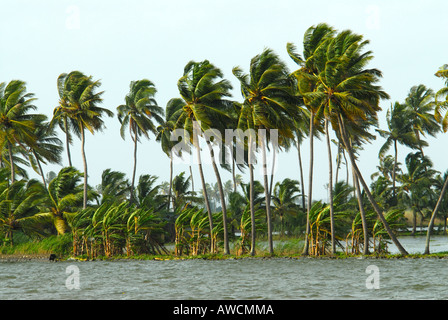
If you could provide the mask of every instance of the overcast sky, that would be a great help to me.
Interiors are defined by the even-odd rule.
[[[197,0],[167,1],[83,1],[79,0],[65,1],[0,0],[2,9],[0,23],[0,82],[8,82],[14,79],[26,80],[28,92],[36,94],[38,111],[50,117],[58,101],[56,80],[60,73],[77,70],[101,80],[104,100],[102,106],[115,112],[117,106],[123,103],[131,81],[147,78],[154,82],[158,90],[156,101],[164,108],[169,98],[178,97],[177,82],[182,75],[185,64],[191,60],[199,61],[207,59],[221,69],[234,86],[234,100],[241,100],[238,84],[231,71],[234,66],[240,66],[247,72],[251,58],[267,47],[279,54],[292,71],[296,66],[286,54],[286,42],[293,42],[301,52],[303,34],[308,27],[325,21],[338,30],[350,29],[370,40],[369,50],[373,51],[375,58],[369,66],[383,71],[382,88],[391,95],[391,100],[381,102],[380,127],[384,128],[385,110],[395,101],[403,101],[412,86],[423,84],[437,91],[444,83],[433,75],[441,65],[448,63],[446,36],[448,29],[448,2],[444,0],[408,1],[343,1],[251,0],[201,1]],[[98,184],[103,170],[109,168],[131,174],[133,145],[128,137],[124,142],[119,134],[119,122],[115,116],[105,120],[107,128],[103,133],[87,134],[86,147],[90,184]],[[139,145],[137,175],[147,173],[159,176],[159,183],[169,179],[169,160],[152,137]],[[327,152],[324,143],[316,143],[314,193],[316,197],[326,199],[325,185],[328,178]],[[288,178],[300,179],[296,149],[279,156],[276,180]],[[437,170],[445,171],[448,167],[444,157],[448,136],[439,133],[436,139],[427,139],[431,144],[424,153],[431,157]],[[384,140],[379,136],[376,142],[366,147],[360,158],[360,168],[366,178],[376,170],[378,150]],[[75,140],[72,150],[73,164],[82,171],[79,141]],[[305,180],[308,173],[308,140],[303,145]],[[215,183],[212,167],[205,166],[207,182]],[[200,185],[197,167],[193,166],[195,189]],[[410,150],[399,146],[401,163]],[[187,165],[175,165],[175,174],[188,170]],[[43,169],[58,171],[61,167],[49,165]],[[231,178],[230,174],[224,173],[223,181]],[[68,163],[64,152],[63,165]],[[257,179],[263,180],[257,171]]]

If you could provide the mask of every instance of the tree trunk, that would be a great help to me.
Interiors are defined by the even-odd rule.
[[[138,142],[137,137],[136,126],[134,126],[134,133],[135,135],[133,141],[134,139],[134,152],[133,156],[134,160],[133,167],[132,179],[130,191],[130,198],[129,203],[131,206],[134,200],[134,191],[135,181],[137,162],[137,144]]]
[[[8,149],[10,165],[11,183],[12,185],[15,181],[15,170],[13,157],[12,150],[12,146],[10,142],[8,140],[7,146],[8,144]]]
[[[45,189],[47,188],[47,186],[45,178],[41,164],[35,151],[33,149],[32,151],[34,156],[36,160],[42,179]]]
[[[335,238],[334,221],[334,217],[333,194],[333,182],[332,157],[330,139],[330,135],[328,125],[328,120],[329,119],[325,118],[325,124],[326,138],[328,154],[329,166],[329,195],[330,213],[330,217],[331,239],[331,253],[335,255],[336,249]]]
[[[430,238],[436,215],[442,203],[442,201],[448,187],[448,175],[447,178],[446,178],[439,197],[435,207],[431,215],[431,218],[429,223],[427,232],[425,250],[424,254],[429,254],[430,252]],[[445,218],[445,222],[446,224],[446,220]]]
[[[255,255],[255,251],[256,231],[255,219],[254,200],[254,177],[253,172],[252,155],[252,147],[253,149],[252,142],[252,137],[250,134],[249,138],[248,157],[248,163],[250,176],[249,197],[250,206],[251,224],[251,246],[250,253],[253,257]]]
[[[223,222],[224,242],[224,254],[226,255],[230,254],[227,227],[227,213],[226,206],[222,184],[221,178],[215,161],[214,152],[210,142],[207,139],[207,144],[209,148],[212,162],[212,164],[217,180],[218,187],[220,198],[221,203],[223,218]]]
[[[196,148],[198,162],[198,166],[201,180],[204,199],[205,204],[208,215],[209,220],[210,236],[210,252],[214,254],[214,247],[212,234],[213,226],[213,219],[208,196],[206,189],[206,185],[202,167],[200,149],[198,137],[198,136],[197,132],[195,137],[197,145],[195,146]]]
[[[173,203],[173,211],[175,211],[174,205],[174,201],[172,198],[172,191],[173,173],[173,151],[171,147],[170,154],[170,172],[168,198],[168,202],[167,207],[168,211],[170,210],[170,206],[171,200]]]
[[[300,144],[299,139],[297,142],[298,158],[299,164],[300,180],[301,186],[302,204],[303,210],[305,210],[306,206],[304,182],[303,174],[302,161],[301,157]]]
[[[70,133],[68,131],[67,119],[68,118],[64,117],[64,125],[66,137],[66,142],[67,154],[70,168],[71,167],[72,167],[71,155],[70,150]]]
[[[87,189],[88,181],[87,162],[85,152],[85,133],[84,126],[80,125],[81,135],[81,147],[82,157],[84,169],[84,181],[83,200],[83,208],[84,210],[87,206]]]
[[[369,200],[387,232],[389,236],[396,246],[402,255],[408,255],[408,253],[402,246],[390,228],[381,210],[378,205],[374,199],[357,166],[353,152],[347,140],[345,127],[344,122],[341,115],[339,113],[338,119],[341,136],[344,142],[345,148],[348,152],[349,156],[352,166],[355,171],[357,176],[363,187]]]
[[[363,204],[362,199],[362,195],[361,190],[359,184],[359,180],[354,169],[352,168],[354,185],[355,187],[357,199],[361,217],[363,230],[364,240],[363,251],[363,255],[368,255],[369,253],[369,236],[366,215]]]
[[[393,185],[393,195],[394,203],[397,203],[395,202],[396,196],[396,175],[397,159],[398,155],[397,140],[394,140],[394,154],[395,152],[394,159],[394,163],[392,175]]]
[[[192,170],[191,164],[189,167],[190,175],[191,185],[192,189],[192,193],[193,195],[195,194],[194,189],[194,184]]]
[[[268,238],[268,242],[269,252],[271,255],[274,253],[273,249],[272,228],[271,217],[270,198],[271,198],[269,185],[268,180],[267,168],[266,157],[266,147],[265,142],[266,142],[264,138],[262,138],[260,142],[261,142],[262,154],[262,162],[263,174],[265,194],[266,208],[267,226]]]
[[[313,112],[311,112],[310,123],[310,156],[309,179],[307,208],[306,229],[305,234],[305,245],[302,254],[307,256],[309,253],[309,239],[308,239],[310,231],[310,212],[312,204],[312,193],[313,171],[313,160],[314,154],[313,156],[314,150],[313,142],[314,134],[314,116],[315,116]]]

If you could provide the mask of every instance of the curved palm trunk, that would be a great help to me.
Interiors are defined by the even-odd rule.
[[[206,209],[208,214],[210,233],[210,252],[214,254],[214,246],[212,234],[213,226],[212,212],[210,206],[208,195],[206,189],[206,185],[202,167],[199,142],[198,138],[198,134],[196,132],[195,137],[197,143],[196,147],[198,163],[198,166],[201,180],[203,193]]]
[[[345,146],[345,148],[348,152],[351,163],[354,170],[365,191],[368,198],[378,216],[387,232],[389,236],[396,246],[402,255],[408,255],[408,253],[402,246],[390,228],[381,210],[378,205],[374,199],[357,166],[353,152],[348,142],[345,129],[344,122],[341,115],[338,115],[338,119],[340,132]]]
[[[81,135],[81,148],[82,156],[84,171],[84,181],[83,200],[83,208],[84,210],[87,206],[87,188],[88,182],[87,163],[85,151],[85,131],[84,126],[80,125]]]
[[[426,239],[425,250],[424,254],[429,254],[430,252],[430,238],[432,231],[435,219],[435,217],[441,205],[444,196],[448,187],[448,175],[447,177],[442,188],[441,192],[435,207],[432,213],[430,221],[428,227]]]
[[[223,191],[221,178],[216,164],[214,155],[214,151],[209,141],[207,139],[207,144],[209,148],[213,167],[217,180],[218,187],[220,198],[222,208],[223,220],[224,243],[224,254],[226,255],[230,254],[229,248],[229,244],[227,228],[227,213],[225,200],[224,195],[224,191]]]
[[[264,189],[266,201],[266,209],[267,225],[269,254],[270,252],[271,256],[274,252],[273,247],[272,230],[271,215],[270,200],[271,196],[270,193],[270,189],[268,181],[267,167],[266,158],[266,149],[265,140],[261,138],[262,156],[263,175],[264,181]]]
[[[329,193],[330,213],[330,217],[331,239],[331,249],[332,254],[335,254],[336,250],[335,241],[334,218],[333,192],[333,180],[332,157],[330,140],[330,136],[328,128],[328,120],[329,119],[325,118],[325,124],[326,138],[328,154],[329,162]]]
[[[309,255],[309,245],[310,223],[310,212],[312,204],[312,191],[313,173],[313,169],[314,147],[313,143],[314,133],[314,112],[311,112],[310,123],[310,156],[309,179],[307,209],[306,227],[305,234],[305,244],[302,255]]]

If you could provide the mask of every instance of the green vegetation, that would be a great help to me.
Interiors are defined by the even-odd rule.
[[[367,67],[374,54],[366,49],[370,41],[350,30],[338,31],[325,23],[306,29],[303,40],[303,53],[299,55],[294,44],[288,43],[285,49],[298,69],[291,71],[272,49],[266,49],[251,59],[247,73],[240,67],[233,68],[232,73],[239,82],[242,100],[232,99],[230,80],[223,78],[223,72],[207,60],[187,63],[177,83],[179,94],[162,109],[156,102],[156,85],[148,79],[132,81],[124,103],[116,108],[122,139],[126,138],[128,131],[134,145],[132,177],[108,168],[102,172],[100,186],[89,186],[85,145],[85,131],[105,130],[104,116],[114,117],[114,112],[100,106],[102,99],[101,83],[78,71],[62,74],[57,78],[58,103],[49,122],[47,115],[36,113],[34,94],[26,92],[26,82],[18,80],[0,84],[0,249],[2,254],[48,254],[85,259],[148,258],[160,259],[191,258],[219,259],[232,257],[313,256],[325,257],[387,256],[389,243],[393,242],[403,256],[410,256],[397,239],[397,233],[406,233],[410,224],[414,236],[418,225],[428,224],[425,255],[442,257],[446,254],[430,255],[430,237],[435,225],[446,235],[448,172],[442,173],[435,170],[429,155],[425,153],[426,135],[435,136],[448,130],[448,66],[444,65],[435,75],[445,80],[444,86],[436,92],[421,84],[412,87],[405,101],[392,103],[386,114],[387,128],[379,128],[380,101],[391,98],[378,84],[382,76],[381,70]],[[162,182],[149,172],[136,177],[137,148],[142,136],[148,138],[152,135],[170,160],[170,181]],[[313,197],[314,140],[324,135],[328,149],[328,203]],[[288,178],[274,184],[274,170],[270,171],[267,165],[266,152],[288,152],[293,145],[298,151],[298,179]],[[376,138],[376,133],[385,141],[378,152],[379,162],[369,187],[357,165],[357,157],[363,146]],[[196,153],[202,189],[198,192],[192,188],[193,176],[173,169],[173,157],[190,151],[192,146]],[[70,146],[74,135],[81,138],[82,172],[72,164]],[[201,159],[204,151],[210,152],[216,183],[205,182]],[[307,138],[310,144],[308,184],[303,177],[301,145]],[[48,163],[61,164],[60,172],[44,174],[43,166]],[[399,144],[409,149],[404,165],[397,161]],[[62,165],[63,142],[58,137],[58,129],[64,133],[68,164]],[[255,166],[263,168],[263,181],[254,180]],[[226,129],[247,133],[244,140],[239,134],[229,139]],[[43,181],[28,178],[27,167],[31,167]],[[232,172],[233,181],[222,181],[221,170]],[[244,183],[238,171],[249,171],[250,180]],[[331,151],[331,142],[339,148],[335,157]],[[346,170],[346,179],[340,179],[343,163]],[[208,149],[199,147],[201,138],[205,140]],[[180,149],[177,138],[183,141]]]

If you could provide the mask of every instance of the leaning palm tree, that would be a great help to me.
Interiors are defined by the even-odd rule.
[[[35,99],[33,93],[26,93],[26,86],[25,82],[18,80],[14,80],[6,84],[0,82],[0,151],[7,150],[9,163],[10,167],[11,183],[15,183],[15,168],[13,152],[16,147],[25,149],[25,145],[31,146],[35,145],[34,129],[37,121],[42,120],[43,115],[31,114],[29,112],[36,109],[36,106],[32,104]]]
[[[103,92],[95,92],[101,85],[99,80],[93,81],[92,76],[87,76],[78,71],[74,71],[68,74],[60,74],[58,81],[58,89],[61,93],[61,97],[59,101],[59,106],[54,110],[53,119],[57,121],[64,119],[69,122],[72,130],[81,140],[81,152],[83,161],[84,173],[84,193],[83,208],[87,208],[87,196],[88,182],[87,161],[85,151],[85,131],[86,129],[92,133],[103,130],[105,126],[102,117],[104,114],[112,118],[113,114],[109,109],[99,107],[98,104],[102,102],[101,96]]]
[[[232,107],[233,103],[225,98],[232,96],[230,92],[232,86],[228,80],[222,79],[223,75],[220,69],[216,67],[207,60],[200,62],[191,61],[185,66],[183,75],[178,82],[178,87],[180,95],[183,101],[183,107],[173,114],[173,118],[176,119],[176,128],[183,129],[190,137],[189,142],[192,142],[196,149],[198,164],[205,204],[207,210],[209,222],[210,232],[213,230],[213,219],[208,196],[206,189],[206,184],[203,172],[200,150],[199,139],[199,135],[203,132],[213,127],[218,128],[223,128],[227,119],[228,110]],[[225,252],[228,253],[227,221],[225,207],[223,207],[223,217],[224,239]],[[219,173],[213,161],[213,167],[218,180],[218,185],[223,200],[224,195],[220,181]],[[210,239],[212,253],[214,249],[213,240]]]
[[[261,148],[265,195],[266,199],[266,209],[269,249],[270,254],[273,254],[273,249],[270,201],[271,197],[266,168],[266,149],[270,140],[275,154],[276,148],[281,147],[286,139],[293,139],[294,124],[292,120],[298,114],[292,92],[292,86],[286,66],[276,54],[271,49],[265,49],[262,53],[251,59],[249,74],[244,74],[241,68],[237,67],[233,68],[233,73],[241,83],[241,91],[244,99],[239,118],[239,128],[246,130],[254,130],[258,137],[258,143]],[[252,238],[252,243],[251,254],[254,254],[254,246],[255,242]],[[250,171],[253,171],[253,164],[249,160]],[[264,129],[266,133],[265,136],[259,135]],[[253,174],[251,174],[251,185],[253,185]],[[254,217],[253,204],[251,212]]]
[[[446,133],[448,130],[448,113],[447,111],[443,117],[440,111],[448,109],[448,65],[445,65],[441,67],[435,75],[444,79],[445,79],[445,87],[441,89],[436,93],[435,98],[436,107],[435,108],[435,119],[441,123],[442,130]],[[425,254],[429,254],[430,238],[436,215],[442,204],[443,199],[447,189],[448,189],[448,176],[447,176],[444,183],[435,207],[431,215],[430,221],[428,227],[426,241],[425,250]]]
[[[321,56],[324,54],[329,43],[335,34],[335,30],[330,26],[326,24],[318,24],[307,29],[303,38],[303,58],[297,53],[295,45],[291,43],[287,43],[287,51],[292,60],[299,65],[299,69],[291,74],[296,78],[297,86],[297,94],[302,97],[304,105],[309,112],[310,159],[308,186],[307,217],[305,236],[305,243],[303,251],[303,255],[308,255],[309,249],[310,217],[309,217],[312,204],[313,176],[314,152],[314,138],[315,134],[320,128],[321,123],[322,107],[314,104],[312,96],[318,84],[318,75],[323,69],[323,65]]]
[[[121,125],[120,132],[123,139],[125,139],[125,131],[127,127],[129,127],[129,131],[134,144],[134,160],[130,194],[130,203],[132,204],[134,195],[133,194],[135,182],[137,159],[137,144],[143,134],[146,138],[150,138],[148,132],[157,133],[157,129],[153,121],[154,118],[160,125],[163,121],[161,115],[164,111],[157,104],[154,98],[156,91],[154,84],[150,80],[144,79],[143,80],[133,81],[130,84],[130,89],[125,98],[125,104],[118,106],[117,111],[118,119]]]
[[[329,100],[327,114],[331,116],[333,126],[349,156],[353,169],[367,196],[388,234],[402,254],[406,255],[407,251],[402,247],[386,220],[382,211],[374,199],[357,166],[354,149],[359,144],[368,137],[367,130],[371,123],[376,123],[377,113],[380,109],[379,104],[380,99],[388,98],[387,94],[376,83],[382,75],[378,69],[365,69],[366,64],[373,58],[371,51],[363,52],[364,47],[370,42],[348,30],[338,34],[328,46],[329,50],[325,56],[325,69],[319,78],[321,82],[314,96],[315,100],[324,99]]]

